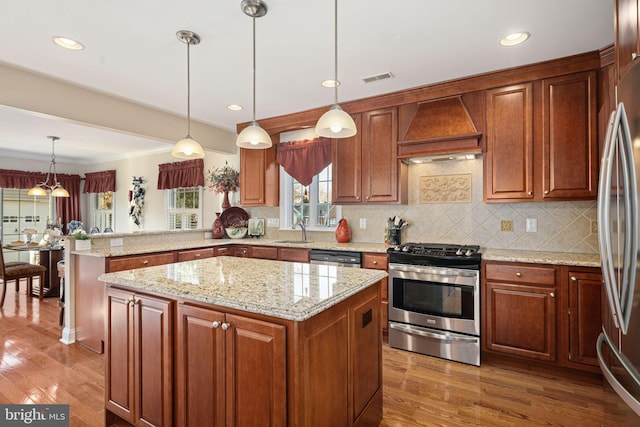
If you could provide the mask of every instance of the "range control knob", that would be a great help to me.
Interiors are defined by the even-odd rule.
[[[409,252],[410,250],[411,249],[407,246],[404,246],[400,249],[404,252]]]
[[[459,256],[463,255],[463,248],[461,247],[460,249],[459,247],[455,253],[458,257]]]
[[[474,250],[472,249],[468,249],[465,254],[467,256],[472,256],[474,254]]]

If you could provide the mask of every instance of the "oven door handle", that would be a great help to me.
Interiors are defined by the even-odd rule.
[[[412,335],[417,335],[417,336],[433,338],[442,341],[469,342],[477,342],[479,338],[475,337],[470,337],[458,335],[454,335],[450,334],[444,332],[440,333],[431,332],[414,326],[410,326],[392,323],[390,323],[389,327]]]

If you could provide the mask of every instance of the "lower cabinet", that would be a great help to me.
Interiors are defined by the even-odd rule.
[[[596,351],[596,342],[602,326],[602,278],[600,268],[557,265],[483,261],[483,300],[483,353],[513,356],[521,359],[541,361],[548,365],[590,372],[599,373]]]
[[[171,426],[173,421],[173,301],[106,287],[105,394],[105,404],[107,425],[114,414],[133,425],[142,426]]]
[[[520,356],[532,359],[551,361],[556,361],[557,304],[556,300],[557,288],[555,277],[557,270],[553,267],[537,267],[511,264],[501,265],[487,263],[485,273],[485,301],[484,344],[485,350]]]
[[[286,380],[286,330],[285,326],[203,308],[179,304],[178,309],[176,381],[177,379],[176,426],[242,426],[247,425],[286,426]],[[269,414],[268,420],[264,415]]]

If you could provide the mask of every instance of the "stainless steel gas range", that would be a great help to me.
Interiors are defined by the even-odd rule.
[[[478,246],[464,246],[460,245],[409,243],[392,247],[387,250],[389,257],[389,343],[391,347],[402,349],[474,365],[480,366],[480,267],[481,255]]]

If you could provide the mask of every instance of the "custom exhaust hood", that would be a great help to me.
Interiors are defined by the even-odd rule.
[[[411,164],[429,161],[467,159],[475,158],[482,153],[482,139],[484,127],[484,94],[480,92],[476,92],[463,95],[401,105],[398,114],[399,126],[398,157],[405,163]]]

